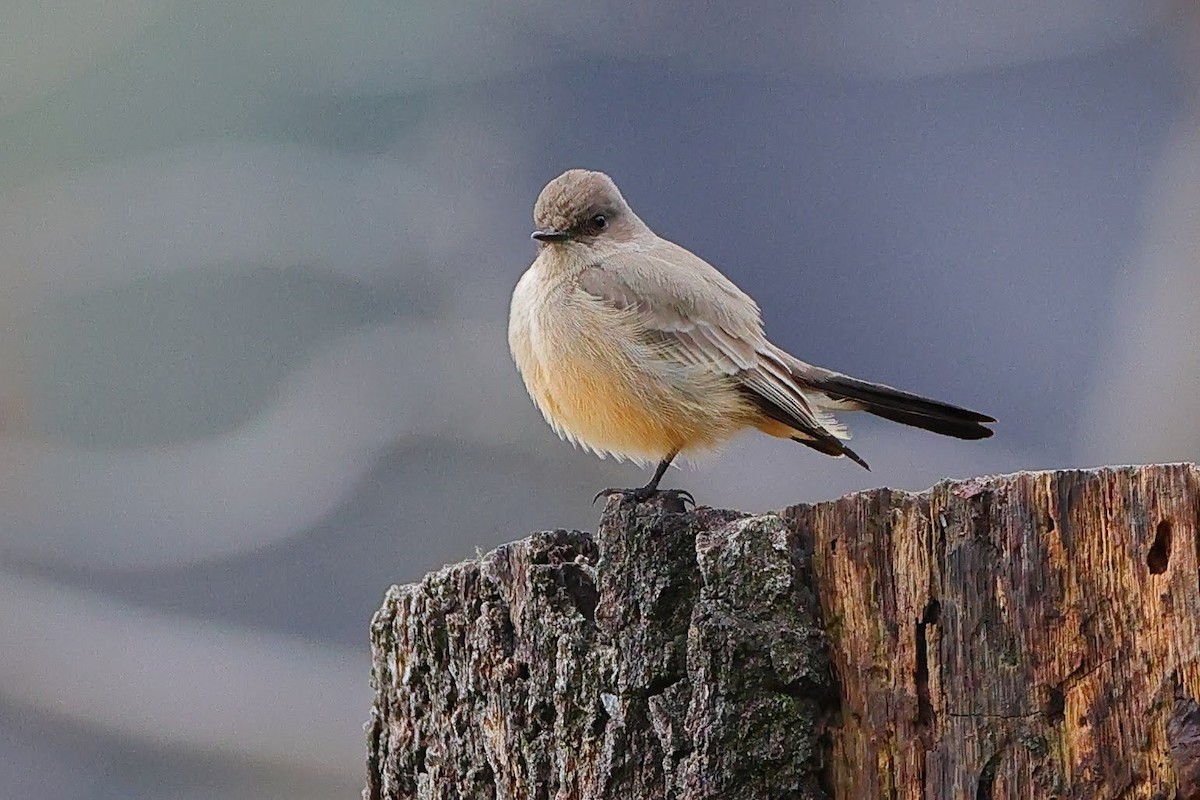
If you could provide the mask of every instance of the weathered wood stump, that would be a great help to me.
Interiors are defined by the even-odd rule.
[[[939,485],[922,494],[878,490],[759,516],[706,509],[684,514],[658,505],[609,502],[595,538],[580,532],[541,533],[389,592],[372,625],[374,703],[369,728],[367,800],[410,798],[639,798],[908,798],[957,800],[1126,798],[1200,800],[1200,471],[1189,465],[1023,474]]]

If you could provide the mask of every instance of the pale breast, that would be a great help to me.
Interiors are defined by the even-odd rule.
[[[611,308],[595,298],[569,286],[540,280],[532,268],[516,287],[510,314],[510,348],[531,397],[558,434],[594,452],[642,461],[654,461],[677,451],[689,452],[714,447],[745,424],[743,404],[728,379],[671,358],[647,343],[630,313]]]

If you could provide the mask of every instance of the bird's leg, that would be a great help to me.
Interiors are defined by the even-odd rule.
[[[695,501],[691,494],[685,490],[677,489],[661,490],[657,487],[678,451],[671,453],[659,462],[652,478],[646,485],[632,490],[611,488],[600,491],[593,499],[593,503],[602,496],[608,497],[615,493],[630,497],[636,502],[643,502],[656,495],[667,495],[679,501],[681,505],[688,501],[695,507]]]
[[[658,486],[673,459],[675,454],[671,454],[666,458],[660,460],[652,477],[646,485],[636,490],[637,494],[644,495],[638,499],[646,499],[655,492],[658,491]]]

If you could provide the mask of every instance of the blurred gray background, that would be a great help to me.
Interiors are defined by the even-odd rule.
[[[353,798],[362,782],[368,691],[367,622],[387,586],[541,528],[594,526],[596,488],[645,482],[637,467],[598,461],[558,441],[525,396],[506,349],[510,290],[533,257],[530,208],[542,184],[570,166],[607,170],[651,227],[711,260],[759,300],[772,338],[804,359],[983,410],[1000,418],[995,439],[969,444],[856,418],[857,446],[874,473],[778,440],[750,437],[667,478],[709,504],[761,510],[879,485],[921,490],[942,477],[1107,463],[1194,459],[1200,451],[1200,281],[1200,28],[1192,3],[1125,0],[749,3],[737,5],[513,2],[504,4],[122,0],[16,1],[0,11],[0,635],[0,798]]]

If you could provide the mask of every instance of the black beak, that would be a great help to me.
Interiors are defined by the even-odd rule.
[[[534,240],[547,243],[566,241],[570,236],[567,232],[554,229],[544,229],[532,231],[531,238]]]

